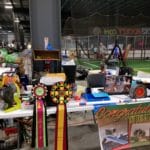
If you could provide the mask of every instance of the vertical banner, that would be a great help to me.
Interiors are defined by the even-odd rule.
[[[150,149],[150,102],[148,103],[128,104],[122,105],[108,106],[100,107],[98,111],[96,113],[96,117],[98,125],[99,130],[99,134],[101,150],[129,150],[135,148],[143,148],[141,149],[146,150]]]

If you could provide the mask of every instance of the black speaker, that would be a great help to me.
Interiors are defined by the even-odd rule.
[[[87,77],[87,84],[89,85],[86,85],[90,88],[99,87],[105,87],[106,85],[106,79],[105,74],[101,73],[97,73],[99,74],[89,74]]]
[[[76,71],[76,65],[65,65],[67,66],[63,66],[63,70],[66,76],[66,82],[69,83],[75,83]]]

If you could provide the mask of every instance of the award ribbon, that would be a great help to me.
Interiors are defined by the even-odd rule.
[[[47,90],[46,86],[45,86],[42,84],[38,84],[37,86],[36,84],[34,88],[33,86],[32,92],[34,97],[36,98],[34,106],[33,117],[32,134],[32,147],[34,147],[38,149],[39,148],[43,148],[48,146],[47,129],[47,124],[46,120],[47,121],[46,117],[47,117],[45,104],[44,103],[42,99],[47,95]]]
[[[55,150],[68,150],[68,140],[67,123],[67,113],[66,104],[70,99],[72,95],[72,86],[64,82],[59,82],[54,85],[53,85],[51,89],[50,94],[54,103],[57,103],[57,110],[56,112],[57,116],[56,121],[55,138]]]

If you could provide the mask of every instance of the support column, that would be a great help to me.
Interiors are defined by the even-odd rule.
[[[48,37],[49,39],[50,44],[56,49],[60,49],[61,41],[60,42],[61,32],[61,0],[30,0],[30,13],[31,25],[31,29],[32,45],[33,49],[44,49],[44,37]]]
[[[21,26],[19,30],[20,36],[20,45],[22,48],[22,49],[26,48],[24,46],[24,35],[23,28]]]
[[[56,49],[60,50],[61,46],[61,0],[30,0],[30,11],[31,29],[32,47],[34,49],[39,49],[44,50],[44,37],[48,37],[49,38],[49,42],[52,46],[55,50]],[[60,66],[60,62],[53,61],[51,64],[50,68],[51,72],[60,72],[61,68]],[[40,61],[42,62],[34,62],[34,64],[33,66],[35,71],[43,71],[44,67],[44,62]]]

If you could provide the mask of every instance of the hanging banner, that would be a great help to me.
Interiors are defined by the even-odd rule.
[[[96,114],[97,123],[98,123],[100,142],[101,150],[130,150],[134,148],[140,148],[145,149],[145,150],[150,148],[150,102],[148,103],[128,104],[122,105],[108,106],[100,107]]]

